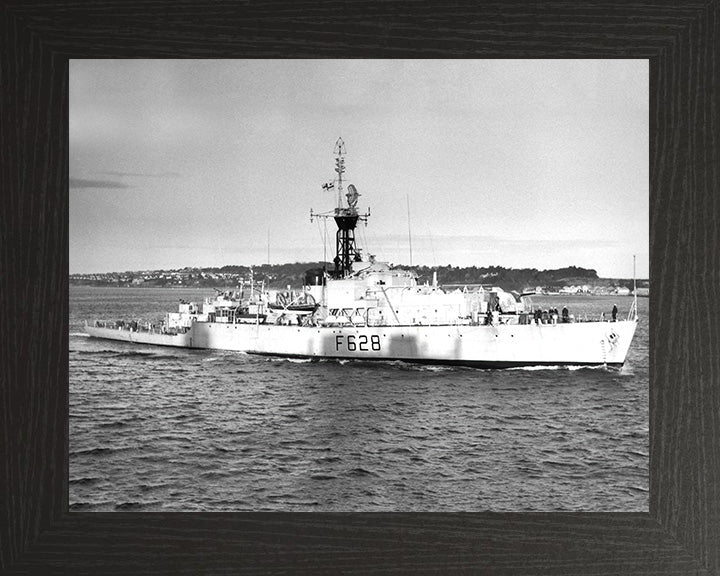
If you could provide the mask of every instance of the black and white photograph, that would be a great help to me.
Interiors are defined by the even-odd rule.
[[[250,60],[72,59],[69,64],[69,505],[73,512],[541,512],[647,512],[649,505],[649,68],[647,59],[464,60]]]

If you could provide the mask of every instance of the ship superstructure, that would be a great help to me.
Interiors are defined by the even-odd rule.
[[[182,302],[177,313],[169,313],[161,326],[98,324],[85,327],[91,336],[149,344],[232,350],[287,357],[385,360],[492,367],[547,365],[623,365],[638,322],[636,300],[624,321],[582,321],[569,315],[540,315],[527,298],[493,286],[441,286],[436,282],[420,284],[415,273],[377,261],[370,255],[366,261],[354,238],[358,221],[367,224],[370,213],[358,212],[359,193],[354,185],[344,183],[346,146],[340,138],[335,145],[335,171],[338,177],[322,188],[337,189],[337,205],[328,213],[311,213],[311,220],[322,218],[334,221],[337,228],[333,264],[329,270],[308,272],[302,290],[269,291],[250,280],[250,292],[222,292],[202,304]]]

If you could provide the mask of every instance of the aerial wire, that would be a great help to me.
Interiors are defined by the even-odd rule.
[[[408,224],[408,235],[409,245],[410,267],[413,267],[412,246],[411,225],[410,216],[410,212],[409,195],[406,193],[407,212]]]

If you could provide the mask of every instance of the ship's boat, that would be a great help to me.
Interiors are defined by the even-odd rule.
[[[303,291],[296,293],[293,291],[289,290],[285,292],[277,293],[274,300],[267,304],[268,308],[275,311],[304,314],[309,314],[314,312],[319,307],[314,298],[310,293]]]
[[[307,271],[303,290],[270,291],[250,280],[250,292],[219,292],[201,305],[182,301],[177,312],[167,314],[161,326],[135,322],[96,322],[85,326],[90,336],[148,344],[243,351],[256,354],[317,359],[326,358],[376,360],[396,360],[437,364],[454,364],[496,368],[543,365],[623,365],[638,323],[636,299],[624,321],[582,321],[567,313],[543,314],[532,306],[528,294],[511,293],[497,286],[479,285],[440,286],[436,280],[420,284],[415,273],[377,261],[372,256],[364,258],[354,239],[358,222],[367,223],[370,213],[359,214],[357,205],[360,194],[351,183],[344,192],[345,152],[341,138],[335,146],[335,170],[338,178],[323,187],[338,190],[337,207],[326,213],[311,213],[311,218],[333,219],[337,227],[335,255],[331,269]]]

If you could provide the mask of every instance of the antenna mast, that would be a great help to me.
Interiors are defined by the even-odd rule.
[[[406,194],[407,207],[408,221],[408,232],[409,242],[410,262],[410,266],[414,265],[413,264],[412,253],[412,244],[411,231],[410,216],[410,212],[409,195]]]
[[[342,193],[343,189],[342,182],[342,176],[345,171],[344,161],[345,162],[344,156],[346,153],[345,146],[342,138],[338,138],[335,147],[334,152],[336,155],[335,164],[336,162],[335,171],[338,175],[338,199],[336,213],[338,213],[343,209],[342,202]]]
[[[358,215],[357,204],[360,195],[354,185],[350,184],[347,189],[347,193],[343,195],[343,177],[345,170],[345,146],[342,138],[338,138],[334,149],[335,159],[335,171],[338,176],[337,181],[338,189],[337,206],[332,212],[324,213],[315,213],[311,210],[311,223],[315,217],[324,219],[333,218],[338,228],[336,235],[336,255],[333,259],[334,263],[333,278],[344,278],[352,272],[352,263],[362,261],[360,251],[356,246],[354,231],[359,220],[366,223],[370,213]],[[322,187],[328,189],[332,188],[333,184],[327,184]],[[346,198],[347,208],[343,202],[343,196]]]

